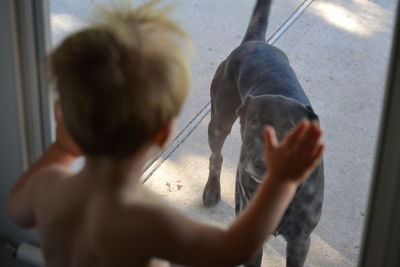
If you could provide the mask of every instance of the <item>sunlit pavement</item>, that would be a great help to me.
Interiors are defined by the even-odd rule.
[[[328,148],[325,154],[325,199],[321,221],[312,236],[312,242],[306,266],[356,266],[360,246],[372,168],[390,48],[395,6],[395,0],[333,0],[329,1],[315,0],[305,11],[284,33],[275,44],[287,54],[320,119]],[[189,123],[209,101],[209,86],[216,67],[240,42],[248,22],[255,1],[231,0],[213,1],[209,0],[193,1],[181,1],[174,14],[192,35],[197,52],[193,65],[193,79],[191,93],[179,120],[177,134],[188,125],[192,128],[197,126],[166,160],[157,165],[146,185],[171,204],[195,219],[223,226],[229,224],[234,218],[234,182],[241,140],[237,123],[226,141],[223,151],[224,161],[221,177],[222,200],[215,208],[205,209],[201,201],[202,191],[208,175],[208,158],[210,154],[207,141],[208,115],[198,123]],[[54,43],[58,43],[67,33],[83,25],[93,4],[101,1],[70,1],[52,0],[52,15]],[[295,0],[274,1],[267,38],[271,36],[304,1]],[[270,239],[264,248],[263,266],[285,266],[285,243],[281,237]]]

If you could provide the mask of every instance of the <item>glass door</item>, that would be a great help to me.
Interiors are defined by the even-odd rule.
[[[328,148],[325,154],[325,198],[321,220],[311,237],[311,246],[305,266],[399,266],[399,254],[399,205],[400,186],[399,182],[400,150],[399,110],[400,96],[399,79],[399,25],[393,33],[397,0],[357,1],[286,0],[274,1],[266,40],[286,53],[321,122]],[[169,147],[144,173],[145,184],[175,207],[194,219],[222,226],[229,224],[234,218],[234,185],[241,140],[238,124],[235,124],[223,148],[224,161],[221,177],[222,201],[213,208],[205,208],[200,197],[208,175],[208,159],[210,155],[207,138],[207,128],[209,121],[209,87],[217,66],[241,41],[254,4],[250,1],[232,0],[206,1],[181,1],[173,14],[185,27],[193,39],[197,52],[193,65],[193,78],[190,95],[179,120],[175,138]],[[51,141],[51,98],[44,69],[41,65],[49,49],[59,44],[66,35],[86,25],[96,4],[107,2],[98,0],[72,1],[60,0],[20,1],[5,0],[0,3],[1,56],[4,60],[0,64],[1,103],[2,110],[0,120],[5,130],[0,133],[1,150],[1,202],[5,203],[9,189],[16,178],[42,151]],[[35,232],[18,230],[8,219],[5,205],[1,205],[1,243],[6,236],[18,243],[26,241],[40,246]],[[285,266],[285,241],[279,237],[270,239],[264,247],[263,266]],[[9,260],[3,261],[6,252],[0,246],[0,265],[13,266]],[[390,63],[389,77],[386,72]],[[393,43],[391,60],[390,48]],[[134,1],[138,4],[145,1]]]

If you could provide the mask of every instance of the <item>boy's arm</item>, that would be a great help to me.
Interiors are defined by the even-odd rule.
[[[41,178],[48,167],[56,165],[67,168],[71,166],[76,157],[80,155],[80,152],[65,129],[63,123],[59,103],[56,101],[55,108],[55,114],[57,126],[56,129],[56,140],[32,166],[21,176],[13,187],[11,191],[8,204],[9,214],[15,223],[23,227],[31,227],[35,225],[35,222],[32,207],[32,195],[36,187],[35,185]]]
[[[226,229],[221,228],[194,221],[174,210],[153,210],[143,216],[148,218],[143,223],[141,234],[134,234],[133,239],[141,240],[141,247],[145,250],[143,254],[149,257],[156,257],[187,266],[236,266],[244,263],[251,259],[261,249],[263,244],[276,228],[296,191],[296,183],[281,183],[269,175],[261,186],[248,206],[238,218]]]
[[[295,193],[298,184],[305,180],[320,161],[324,147],[319,141],[321,132],[316,124],[302,123],[278,146],[274,132],[270,129],[265,131],[266,147],[266,157],[268,173],[249,205],[226,231],[218,228],[195,222],[171,210],[163,211],[159,214],[154,211],[143,231],[143,242],[149,245],[146,249],[150,256],[154,256],[191,266],[233,266],[245,262],[253,257],[261,248],[264,242],[273,232],[276,228]],[[150,235],[150,239],[146,241],[145,234]],[[146,229],[151,232],[146,234]]]
[[[31,227],[35,226],[35,222],[32,207],[33,198],[32,200],[33,191],[36,187],[35,184],[40,180],[44,173],[42,172],[51,166],[58,165],[67,168],[71,166],[75,158],[74,156],[66,152],[55,143],[47,149],[37,162],[32,165],[19,179],[12,189],[10,194],[8,206],[10,216],[15,223],[22,227]]]

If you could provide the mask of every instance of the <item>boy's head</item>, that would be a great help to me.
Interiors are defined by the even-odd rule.
[[[100,157],[123,158],[131,155],[139,148],[149,141],[178,114],[187,94],[190,78],[190,70],[187,49],[189,45],[186,34],[179,26],[169,19],[167,9],[157,9],[153,6],[160,1],[152,1],[135,9],[127,7],[111,10],[101,9],[101,20],[90,27],[68,37],[50,56],[50,68],[59,94],[65,123],[68,130],[83,152],[90,157]]]

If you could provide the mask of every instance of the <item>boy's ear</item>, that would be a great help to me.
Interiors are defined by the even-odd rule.
[[[171,121],[166,124],[160,129],[156,135],[153,140],[155,144],[156,144],[162,148],[164,148],[168,143],[172,134],[175,124],[175,119],[172,119]]]

